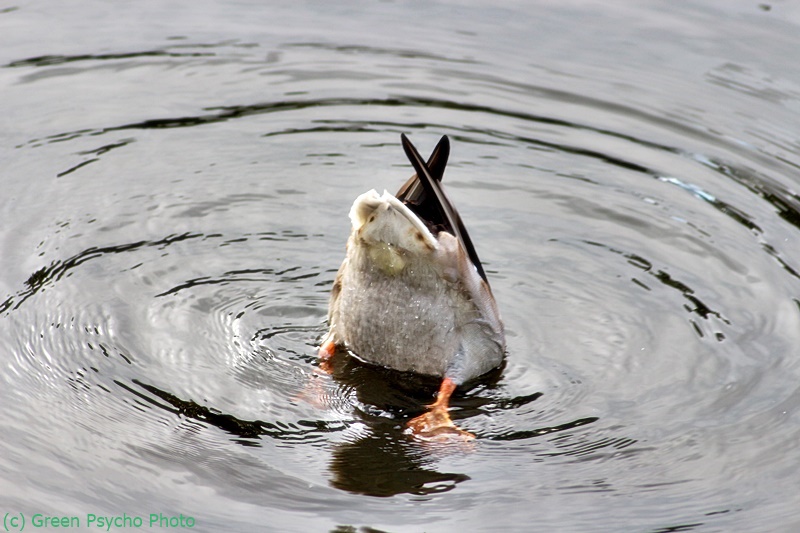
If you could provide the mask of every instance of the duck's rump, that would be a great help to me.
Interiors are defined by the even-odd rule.
[[[332,313],[331,320],[337,340],[356,356],[367,362],[399,370],[442,377],[447,376],[459,383],[475,378],[496,367],[502,359],[502,339],[498,339],[477,308],[457,282],[450,282],[442,279],[436,269],[421,261],[406,265],[402,272],[390,274],[361,262],[361,254],[355,252],[342,267],[341,276],[342,288]]]

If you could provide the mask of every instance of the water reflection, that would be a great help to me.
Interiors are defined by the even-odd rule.
[[[337,444],[332,451],[330,465],[332,486],[353,493],[379,497],[388,497],[406,493],[418,496],[425,496],[448,491],[454,489],[457,484],[471,479],[466,474],[460,473],[440,472],[435,469],[435,461],[424,447],[416,446],[398,438],[397,431],[393,429],[384,433],[378,433],[374,427],[366,435],[360,436],[351,442]]]
[[[363,414],[361,423],[349,424],[345,430],[346,440],[333,445],[330,463],[331,486],[350,492],[383,497],[404,493],[418,495],[432,494],[452,489],[456,484],[470,479],[465,474],[436,472],[428,449],[413,442],[403,433],[402,428],[392,417]],[[231,440],[245,446],[259,446],[262,439],[267,438],[300,444],[318,442],[321,435],[340,432],[345,428],[342,422],[315,420],[280,421],[244,420],[177,396],[153,386],[135,380],[130,385],[117,381],[117,385],[152,406],[192,420],[215,426],[232,436]],[[395,392],[386,385],[385,390]]]

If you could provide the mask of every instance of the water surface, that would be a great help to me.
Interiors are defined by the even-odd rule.
[[[33,0],[0,8],[3,168],[0,178],[0,494],[4,512],[82,517],[88,514],[192,516],[199,531],[794,531],[800,524],[797,445],[800,433],[800,142],[799,10],[786,3],[729,2],[722,6],[654,1],[623,7],[579,2],[495,5],[487,3],[311,3],[269,7],[251,1],[49,3]],[[506,366],[455,397],[453,417],[477,438],[472,447],[420,444],[403,435],[403,425],[432,399],[437,383],[338,359],[332,377],[317,371],[316,346],[324,332],[328,292],[344,252],[350,203],[368,188],[395,190],[413,172],[399,146],[402,131],[426,154],[444,133],[454,145],[445,181],[487,269],[508,333]]]

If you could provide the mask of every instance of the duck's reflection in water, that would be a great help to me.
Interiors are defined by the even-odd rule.
[[[426,442],[410,434],[406,427],[407,421],[424,411],[433,400],[438,386],[438,378],[400,372],[364,364],[340,352],[331,362],[330,373],[346,392],[352,392],[357,400],[355,408],[359,422],[349,428],[344,441],[334,445],[330,465],[332,486],[354,493],[383,497],[405,493],[423,495],[451,490],[459,483],[471,479],[465,473],[436,471],[435,463],[442,455],[468,453],[474,449],[475,443],[458,438],[449,439],[439,442]],[[453,402],[455,418],[477,413],[488,400],[477,396],[465,398],[457,395]],[[481,379],[481,386],[495,387],[502,373],[502,368]]]

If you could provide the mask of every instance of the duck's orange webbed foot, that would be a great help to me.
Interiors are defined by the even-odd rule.
[[[327,374],[333,374],[333,366],[331,360],[336,350],[336,346],[332,339],[329,339],[324,341],[320,347],[318,354],[320,361],[319,368]]]
[[[454,438],[463,441],[468,441],[474,439],[474,435],[456,426],[451,419],[448,412],[449,399],[456,388],[456,384],[449,378],[445,378],[442,383],[438,392],[436,401],[429,407],[429,411],[409,421],[407,426],[413,436],[423,440],[446,441]]]

